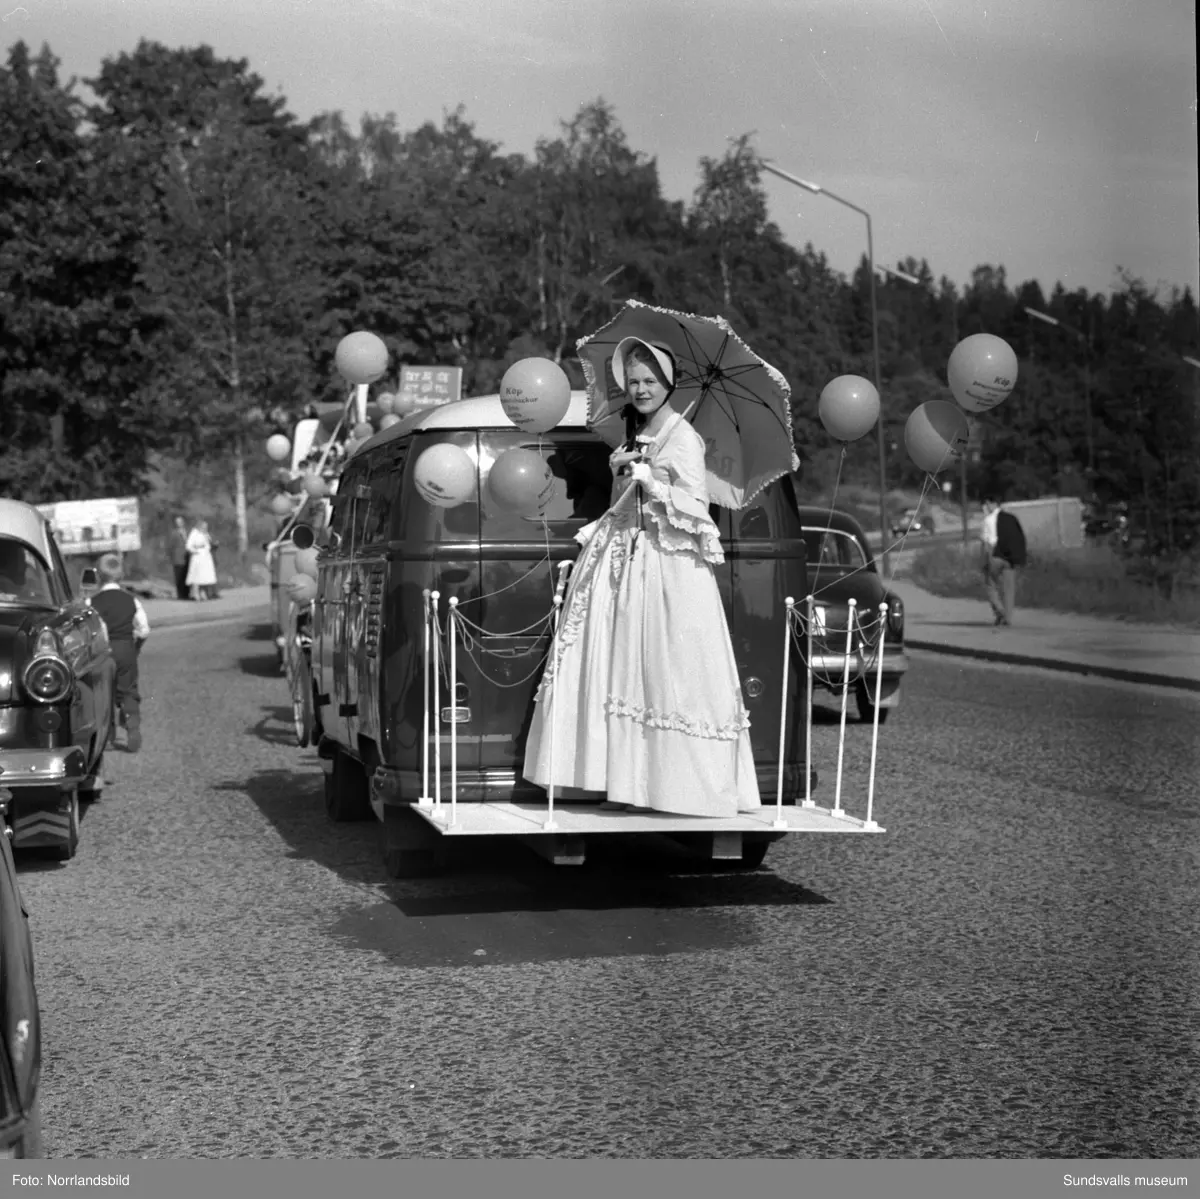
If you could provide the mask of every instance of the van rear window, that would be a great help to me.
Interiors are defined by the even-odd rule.
[[[598,441],[543,440],[541,444],[518,435],[485,431],[480,434],[483,465],[481,520],[481,536],[484,541],[518,541],[539,539],[542,535],[543,517],[552,535],[571,536],[583,525],[599,518],[609,507],[613,479],[608,465],[609,447]],[[500,453],[515,447],[541,453],[555,479],[554,494],[543,515],[527,516],[499,509],[488,494],[486,470]]]

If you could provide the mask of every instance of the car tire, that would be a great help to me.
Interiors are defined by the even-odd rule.
[[[339,748],[335,748],[331,770],[324,775],[324,798],[327,817],[334,823],[345,823],[372,819],[374,814],[369,802],[369,782],[361,764],[347,755]]]
[[[313,720],[312,689],[310,670],[305,656],[302,651],[297,651],[289,675],[293,729],[294,736],[298,747],[305,748],[311,743]]]
[[[868,724],[873,723],[875,718],[875,707],[870,700],[870,694],[865,683],[860,681],[855,690],[856,703],[860,721]],[[886,722],[890,709],[886,707],[880,707],[878,713],[879,724],[882,725]]]
[[[55,855],[59,861],[70,861],[75,855],[78,847],[80,827],[80,816],[79,795],[77,790],[72,790],[70,794],[70,799],[68,811],[68,833],[67,840],[56,848]]]

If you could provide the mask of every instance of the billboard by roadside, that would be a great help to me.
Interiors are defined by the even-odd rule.
[[[65,555],[135,552],[141,549],[139,501],[133,497],[114,498],[46,503],[34,505],[51,525],[60,551]]]

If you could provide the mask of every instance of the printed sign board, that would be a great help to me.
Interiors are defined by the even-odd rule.
[[[136,551],[141,548],[139,506],[138,498],[122,498],[56,502],[34,505],[51,524],[60,551],[65,555]]]
[[[403,366],[400,370],[398,396],[408,398],[415,407],[433,406],[461,399],[462,368],[442,366]]]

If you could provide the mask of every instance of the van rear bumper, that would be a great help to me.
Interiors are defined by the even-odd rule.
[[[457,801],[461,803],[540,803],[546,800],[546,791],[524,779],[513,768],[486,768],[457,771]],[[386,807],[412,804],[421,800],[422,774],[418,771],[378,766],[371,777],[372,800]],[[787,762],[783,769],[783,804],[797,804],[804,796],[804,764]],[[756,763],[756,773],[760,796],[764,803],[775,803],[778,789],[778,763]],[[556,802],[600,802],[605,798],[603,793],[570,788],[555,789]],[[450,778],[448,770],[443,769],[441,795],[447,802],[450,797]],[[431,771],[429,782],[430,799],[438,797],[437,780]],[[813,791],[817,789],[818,775],[815,767],[811,773]]]

